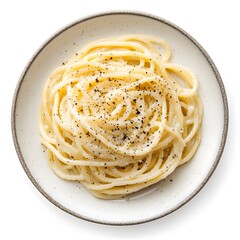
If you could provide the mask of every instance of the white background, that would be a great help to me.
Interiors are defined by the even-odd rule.
[[[92,239],[152,239],[210,239],[236,239],[240,237],[239,226],[240,202],[240,162],[238,149],[239,147],[239,139],[240,103],[240,96],[239,92],[240,82],[240,64],[239,60],[240,52],[240,16],[238,2],[232,0],[222,1],[152,0],[124,0],[114,1],[100,0],[74,1],[70,0],[60,1],[43,0],[39,1],[23,1],[2,1],[0,5],[0,73],[0,150],[1,154],[0,179],[0,201],[1,239]],[[150,223],[133,226],[117,227],[101,225],[87,222],[76,218],[60,210],[45,199],[35,188],[25,174],[16,155],[12,140],[10,119],[12,98],[17,81],[24,67],[31,56],[46,39],[60,28],[86,15],[108,10],[134,10],[143,11],[157,15],[178,25],[195,38],[207,51],[217,66],[225,84],[228,97],[230,112],[230,121],[228,138],[224,153],[220,163],[210,180],[201,192],[185,206],[168,216]]]

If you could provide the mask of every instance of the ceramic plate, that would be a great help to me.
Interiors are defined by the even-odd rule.
[[[12,116],[12,127],[14,143],[21,163],[27,175],[38,190],[50,201],[58,207],[67,212],[82,219],[105,224],[121,225],[142,223],[162,217],[178,209],[195,196],[211,176],[219,161],[223,150],[227,134],[228,118],[227,100],[223,84],[219,74],[211,58],[195,39],[175,25],[158,17],[143,13],[129,12],[109,12],[99,14],[78,20],[55,34],[40,48],[27,65],[17,85],[13,101]],[[39,109],[43,87],[46,79],[54,69],[70,58],[79,49],[91,41],[103,38],[131,33],[151,35],[163,38],[169,42],[173,52],[172,61],[189,68],[197,75],[200,84],[199,93],[203,102],[204,114],[202,125],[202,141],[196,154],[192,160],[177,169],[174,173],[164,180],[146,189],[120,200],[101,200],[94,197],[79,183],[65,181],[56,176],[49,168],[46,157],[40,142],[38,123]]]

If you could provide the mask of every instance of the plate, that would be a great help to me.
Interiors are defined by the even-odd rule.
[[[194,38],[177,26],[161,18],[144,13],[134,12],[107,12],[87,17],[79,20],[69,25],[50,37],[34,55],[25,68],[16,87],[12,108],[12,128],[13,138],[19,159],[27,175],[38,190],[51,202],[63,210],[77,217],[97,223],[117,225],[138,224],[159,218],[171,213],[182,206],[195,196],[210,178],[220,159],[226,139],[228,124],[228,111],[226,94],[221,78],[215,65],[207,53]],[[130,33],[150,35],[163,38],[169,42],[173,52],[172,61],[189,68],[197,75],[200,84],[199,93],[203,102],[204,112],[202,127],[202,140],[199,148],[193,159],[177,169],[174,173],[164,180],[146,189],[119,200],[100,200],[91,195],[80,183],[64,181],[55,175],[49,168],[45,154],[41,145],[38,126],[39,108],[44,84],[46,79],[55,68],[65,62],[79,49],[91,41],[103,38]]]

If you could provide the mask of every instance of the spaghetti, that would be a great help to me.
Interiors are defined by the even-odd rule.
[[[194,74],[184,67],[175,64],[170,61],[172,52],[167,42],[161,39],[140,35],[126,35],[119,37],[92,42],[77,53],[66,63],[56,69],[47,81],[43,93],[40,117],[40,130],[42,144],[46,146],[49,163],[55,174],[64,179],[80,181],[88,190],[98,198],[113,199],[121,197],[147,187],[165,178],[170,174],[180,165],[190,160],[195,153],[200,143],[200,128],[202,116],[202,106],[197,92],[198,82]]]

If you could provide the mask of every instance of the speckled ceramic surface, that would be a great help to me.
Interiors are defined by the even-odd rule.
[[[20,79],[14,96],[12,114],[12,126],[14,143],[23,168],[32,182],[45,197],[57,206],[71,214],[84,219],[100,223],[121,225],[143,223],[167,215],[180,207],[191,199],[205,184],[212,174],[220,159],[226,139],[228,122],[228,114],[226,94],[219,74],[211,59],[202,47],[190,36],[175,25],[157,17],[141,13],[123,12],[115,12],[111,13],[103,13],[80,20],[68,26],[50,38],[30,60]],[[189,68],[197,75],[200,85],[199,92],[203,102],[204,112],[202,127],[202,141],[197,153],[191,161],[178,168],[173,174],[163,181],[151,187],[120,200],[101,200],[94,197],[77,182],[67,182],[57,177],[49,168],[43,149],[40,144],[38,125],[38,116],[43,86],[46,79],[53,70],[83,46],[92,40],[130,33],[146,34],[166,39],[170,44],[173,50],[173,62],[180,64]]]

